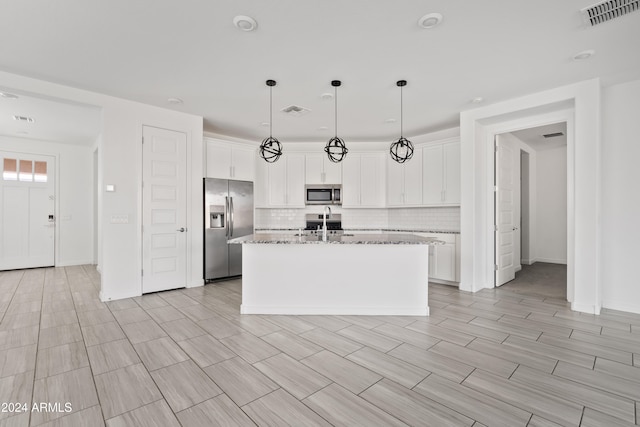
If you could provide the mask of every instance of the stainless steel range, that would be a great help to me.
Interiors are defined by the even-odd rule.
[[[323,214],[306,214],[305,218],[306,220],[306,225],[304,231],[305,235],[322,235],[323,219]],[[341,214],[331,214],[326,217],[327,234],[332,235],[341,235],[345,233],[342,227]]]

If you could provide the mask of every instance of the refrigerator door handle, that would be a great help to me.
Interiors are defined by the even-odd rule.
[[[229,237],[230,236],[229,231],[229,211],[230,213],[229,205],[229,197],[225,195],[225,237]]]
[[[234,212],[233,201],[233,197],[231,197],[229,198],[230,202],[230,206],[229,210],[230,214],[230,232],[229,234],[231,238],[233,236],[234,220]]]

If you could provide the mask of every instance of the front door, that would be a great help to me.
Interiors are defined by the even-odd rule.
[[[55,228],[55,158],[51,156],[5,152],[0,151],[0,166],[2,174],[0,178],[0,270],[54,266]]]
[[[186,165],[186,135],[180,132],[150,127],[143,127],[143,258],[142,289],[143,293],[186,287],[187,228],[186,223],[186,196],[187,188]]]
[[[496,273],[496,287],[515,279],[514,244],[515,223],[514,218],[515,207],[514,200],[514,143],[507,138],[496,135],[495,177],[496,191],[495,211],[496,215],[495,260],[497,266]]]

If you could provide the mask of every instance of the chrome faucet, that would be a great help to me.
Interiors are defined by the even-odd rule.
[[[327,242],[327,228],[326,224],[327,212],[328,209],[329,215],[330,218],[331,214],[331,209],[329,206],[325,206],[323,212],[323,219],[322,238],[323,242]]]

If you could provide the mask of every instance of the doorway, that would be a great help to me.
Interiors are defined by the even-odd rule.
[[[496,155],[495,159],[496,183],[495,210],[497,229],[495,239],[497,269],[495,279],[496,287],[509,282],[509,287],[522,293],[531,292],[538,296],[546,294],[556,299],[560,294],[565,301],[567,296],[567,249],[568,245],[567,220],[567,122],[558,122],[496,135]],[[513,256],[507,257],[514,262],[505,262],[505,253]]]
[[[56,229],[55,206],[55,173],[56,159],[52,156],[10,152],[0,152],[0,200],[2,201],[0,211],[0,270],[31,268],[53,266],[55,262],[55,239]]]

